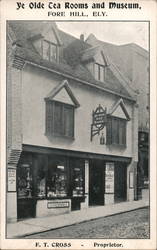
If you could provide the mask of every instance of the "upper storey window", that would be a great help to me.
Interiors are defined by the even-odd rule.
[[[43,59],[50,61],[55,61],[53,60],[57,61],[57,55],[58,57],[57,52],[57,45],[54,44],[46,40],[43,40],[42,43],[42,51]]]
[[[105,78],[105,66],[101,65],[102,64],[95,63],[95,68],[94,66],[95,72],[95,76],[96,80],[98,80],[104,82]]]

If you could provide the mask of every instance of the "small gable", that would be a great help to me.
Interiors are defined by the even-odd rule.
[[[44,38],[44,39],[57,45],[62,45],[62,43],[58,32],[57,27],[55,23],[55,22],[51,23],[50,23],[47,27],[42,34]]]
[[[80,106],[79,103],[73,93],[69,85],[67,80],[64,80],[63,82],[56,87],[49,93],[45,99],[46,100],[52,100],[68,104],[75,106],[76,108]]]
[[[52,29],[48,29],[50,30],[45,33],[47,34],[44,34],[44,39],[48,41],[57,45],[58,43],[57,37],[56,36],[53,30]]]
[[[74,103],[71,98],[67,92],[65,88],[63,88],[57,93],[59,94],[55,94],[57,95],[53,98],[53,100],[58,101],[60,102],[69,104],[74,105]]]
[[[120,99],[111,109],[109,112],[109,115],[115,116],[116,117],[128,120],[130,120],[130,117],[127,110],[125,105],[122,99]]]

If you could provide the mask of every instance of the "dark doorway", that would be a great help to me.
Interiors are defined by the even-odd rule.
[[[89,205],[104,205],[104,178],[105,172],[104,174],[105,169],[104,166],[104,162],[100,160],[93,160],[90,162],[89,179]]]
[[[127,166],[125,164],[121,163],[117,163],[116,165],[115,163],[115,189],[114,187],[115,191],[115,202],[119,202],[124,201],[126,200],[127,188]]]

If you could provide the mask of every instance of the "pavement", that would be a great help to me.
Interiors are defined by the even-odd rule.
[[[7,238],[23,238],[29,235],[33,235],[34,234],[48,231],[54,229],[56,229],[83,222],[88,221],[102,217],[110,216],[112,215],[119,214],[130,211],[146,207],[150,206],[149,205],[149,201],[146,199],[143,200],[133,201],[124,202],[113,204],[102,206],[97,206],[85,208],[81,210],[77,211],[73,211],[67,214],[60,215],[54,216],[49,216],[41,218],[34,218],[28,219],[21,221],[7,224]]]

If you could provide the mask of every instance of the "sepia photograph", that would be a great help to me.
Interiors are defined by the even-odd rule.
[[[6,230],[5,235],[6,239],[150,239],[150,142],[149,138],[150,132],[150,52],[149,39],[150,25],[149,21],[72,21],[26,20],[6,20],[6,129],[6,163]],[[68,241],[65,243],[57,243],[52,247],[70,247]],[[37,242],[35,248],[42,247],[44,243]],[[100,247],[100,243],[95,242],[94,248]]]

